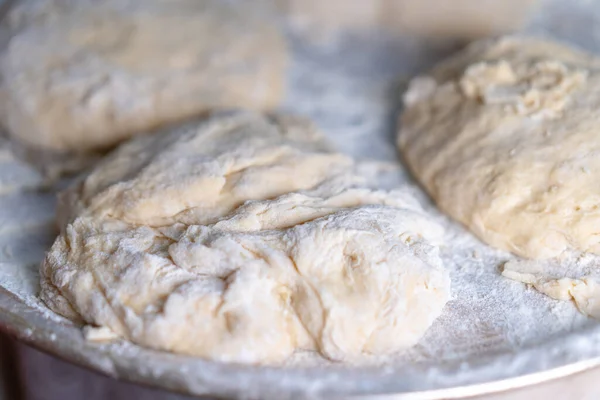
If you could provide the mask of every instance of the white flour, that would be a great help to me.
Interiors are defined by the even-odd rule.
[[[448,235],[447,245],[443,250],[443,259],[452,276],[453,299],[446,307],[445,311],[417,346],[393,359],[379,360],[394,363],[466,359],[478,354],[511,351],[597,323],[579,314],[573,303],[555,301],[522,284],[502,278],[500,267],[512,256],[483,245],[463,228],[440,214],[401,166],[392,171],[388,167],[396,162],[398,157],[394,145],[400,88],[403,82],[398,77],[408,77],[433,64],[455,48],[451,43],[421,43],[407,39],[395,40],[379,37],[358,37],[325,44],[316,49],[303,45],[298,46],[301,58],[294,64],[291,95],[287,103],[287,109],[312,117],[327,134],[340,150],[362,159],[375,159],[385,161],[382,166],[387,170],[378,181],[377,186],[389,188],[404,182],[412,182],[419,198],[428,205],[432,216],[446,223]],[[373,173],[373,162],[365,169]]]
[[[448,43],[424,43],[408,40],[395,40],[373,35],[373,37],[358,37],[317,45],[294,41],[296,57],[290,75],[291,93],[283,109],[312,117],[340,150],[369,161],[363,167],[368,176],[380,175],[378,179],[373,178],[373,186],[392,187],[402,182],[412,182],[412,178],[400,167],[396,167],[397,155],[394,143],[395,123],[403,80],[429,66],[456,48]],[[501,278],[499,268],[511,256],[482,244],[460,226],[441,215],[429,202],[425,195],[415,185],[415,190],[428,208],[432,216],[447,226],[448,237],[443,252],[444,264],[451,271],[453,298],[447,305],[444,312],[417,346],[390,359],[364,361],[369,364],[418,362],[436,364],[444,360],[466,360],[476,355],[510,352],[582,329],[597,322],[580,315],[572,303],[555,301],[522,284]],[[37,266],[54,237],[52,221],[54,202],[52,193],[39,193],[34,188],[42,183],[41,178],[30,168],[14,159],[5,149],[0,152],[0,286],[16,294],[28,305],[49,317],[53,315],[37,300]],[[289,365],[314,365],[328,362],[300,353]],[[116,343],[109,346],[124,354],[138,351],[134,345]]]
[[[38,289],[38,266],[44,254],[45,250],[51,244],[55,234],[54,221],[54,213],[55,197],[54,193],[40,190],[43,185],[42,177],[31,167],[15,158],[12,154],[8,144],[0,137],[0,286],[17,295],[29,305],[50,317],[56,317],[54,313],[50,312],[36,297]]]

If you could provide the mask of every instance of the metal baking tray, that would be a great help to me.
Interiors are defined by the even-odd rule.
[[[391,360],[362,365],[343,365],[324,362],[303,362],[301,357],[285,366],[265,367],[225,364],[146,349],[122,341],[106,344],[91,343],[84,340],[80,328],[50,312],[37,299],[37,266],[53,239],[53,193],[41,189],[41,180],[32,169],[0,151],[0,180],[18,180],[17,189],[0,194],[0,329],[35,347],[74,363],[114,377],[192,395],[273,399],[363,396],[421,399],[455,398],[493,392],[542,382],[600,365],[600,324],[579,315],[573,304],[551,300],[521,284],[500,278],[498,264],[510,255],[490,249],[479,242],[461,227],[444,218],[429,203],[428,210],[447,225],[457,244],[445,250],[447,263],[452,270],[454,294],[444,313],[415,348]],[[289,76],[290,95],[282,109],[311,117],[339,149],[384,170],[387,177],[380,185],[389,186],[404,183],[418,188],[402,167],[395,148],[396,117],[399,110],[402,87],[410,77],[422,72],[461,45],[455,41],[396,36],[382,32],[340,35],[327,41],[310,39],[289,31],[293,56]],[[600,54],[600,0],[544,0],[525,31],[552,36]],[[10,175],[3,174],[3,163],[12,163]],[[519,323],[529,317],[530,324]],[[420,192],[419,196],[427,203],[427,198]]]

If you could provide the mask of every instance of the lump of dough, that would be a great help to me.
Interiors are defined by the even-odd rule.
[[[194,121],[151,135],[138,137],[121,146],[100,162],[88,176],[61,195],[58,212],[60,225],[63,226],[75,216],[92,214],[99,217],[110,217],[134,224],[158,226],[176,223],[209,223],[231,211],[246,200],[271,198],[284,193],[313,187],[325,180],[340,175],[351,179],[353,161],[348,157],[330,151],[322,135],[308,122],[299,118],[278,116],[269,118],[250,112],[219,113],[205,120]]]
[[[450,280],[437,252],[444,230],[429,219],[408,191],[379,191],[362,187],[352,178],[354,167],[350,159],[325,150],[321,136],[296,120],[271,120],[253,114],[236,113],[161,135],[140,137],[118,149],[70,192],[72,211],[41,267],[41,297],[51,309],[69,318],[95,326],[108,327],[118,335],[145,346],[228,362],[279,363],[298,350],[313,350],[333,360],[351,360],[366,354],[388,354],[415,344],[440,313],[449,297]]]
[[[240,2],[183,0],[105,1],[81,0],[25,0],[18,3],[10,10],[3,23],[11,36],[0,53],[0,120],[11,135],[30,146],[56,152],[83,152],[110,147],[135,134],[214,109],[229,108],[271,109],[278,104],[282,96],[285,78],[286,52],[283,36],[259,8]]]
[[[599,257],[589,254],[566,254],[559,258],[550,260],[514,260],[507,262],[504,266],[502,275],[507,278],[531,285],[540,292],[554,299],[565,301],[572,300],[581,313],[600,320],[600,262]]]
[[[277,5],[290,19],[293,25],[309,29],[311,33],[321,30],[330,30],[385,29],[397,34],[417,36],[453,38],[476,38],[510,32],[521,28],[537,4],[538,0],[508,0],[484,2],[477,0],[454,0],[450,1],[428,0],[379,0],[359,1],[337,0],[269,0]]]
[[[600,253],[600,187],[597,183],[600,178],[600,114],[600,62],[590,55],[555,42],[532,38],[507,37],[496,40],[475,43],[462,52],[433,69],[430,76],[415,78],[405,96],[405,110],[402,116],[398,144],[410,168],[443,211],[469,227],[476,235],[489,244],[525,257],[542,259],[556,256],[567,250]]]

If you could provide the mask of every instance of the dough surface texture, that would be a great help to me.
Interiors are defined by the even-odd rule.
[[[503,276],[532,286],[540,292],[556,300],[573,301],[581,313],[600,320],[600,260],[596,255],[588,254],[568,254],[558,258],[549,260],[515,260],[507,262],[504,266],[502,274]]]
[[[477,42],[431,71],[430,76],[415,78],[405,96],[405,110],[402,116],[398,144],[411,170],[444,212],[464,224],[482,240],[493,246],[531,259],[547,259],[570,251],[600,254],[600,136],[598,132],[600,125],[600,64],[597,58],[562,44],[535,38],[508,37],[491,41]]]
[[[329,151],[320,134],[304,122],[288,117],[266,118],[249,112],[220,115],[161,134],[138,137],[116,149],[87,176],[63,195],[60,208],[62,230],[41,267],[41,297],[52,310],[76,321],[110,329],[118,335],[145,346],[223,361],[250,363],[280,363],[297,350],[313,350],[332,360],[353,360],[366,354],[385,355],[415,344],[439,314],[450,296],[450,279],[439,258],[437,245],[442,240],[443,228],[431,221],[408,191],[380,191],[363,187],[350,158]]]
[[[285,43],[281,33],[261,11],[245,2],[225,2],[217,0],[104,0],[25,0],[16,3],[2,23],[11,36],[0,53],[0,119],[13,137],[30,146],[57,152],[83,152],[108,148],[135,134],[215,109],[228,108],[270,109],[278,105],[283,93],[287,58]]]

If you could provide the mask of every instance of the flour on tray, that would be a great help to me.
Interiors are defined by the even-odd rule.
[[[553,300],[526,285],[501,277],[502,267],[514,257],[507,253],[494,250],[480,242],[459,225],[450,221],[436,210],[402,166],[393,166],[397,161],[394,139],[399,93],[398,73],[410,77],[455,49],[449,44],[435,44],[431,46],[411,40],[397,40],[365,37],[358,40],[351,38],[331,42],[323,46],[303,43],[294,39],[295,58],[290,71],[290,93],[284,109],[308,116],[315,121],[339,150],[365,160],[361,167],[371,186],[389,188],[403,183],[411,186],[433,219],[446,227],[447,236],[441,252],[442,261],[452,278],[452,298],[441,315],[416,346],[390,358],[373,360],[375,364],[399,365],[409,362],[436,364],[442,361],[466,359],[475,355],[512,351],[581,329],[597,322],[580,314],[573,303]],[[53,195],[32,190],[41,180],[31,169],[9,156],[0,157],[0,218],[5,225],[0,232],[0,285],[18,296],[31,307],[41,307],[37,297],[38,264],[53,239]],[[314,366],[328,363],[310,353],[297,353],[286,365]],[[22,181],[28,183],[21,189],[15,183],[20,180],[2,178],[6,170],[26,176]],[[21,201],[16,201],[14,196],[23,196]]]

